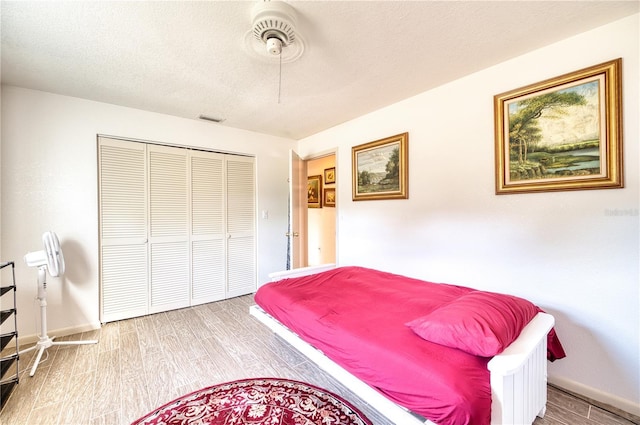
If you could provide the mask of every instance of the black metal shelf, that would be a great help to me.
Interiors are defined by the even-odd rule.
[[[8,319],[13,318],[13,331],[4,333],[0,335],[0,354],[15,337],[15,350],[0,359],[0,410],[3,408],[15,386],[19,381],[19,359],[18,344],[17,321],[16,296],[15,271],[14,261],[13,262],[0,263],[0,270],[10,266],[11,268],[11,284],[0,285],[0,297],[12,291],[13,293],[13,308],[7,309],[0,311],[0,326]],[[4,375],[11,370],[14,365],[15,372],[5,379]]]
[[[9,309],[0,311],[0,325],[2,324],[8,319],[16,312],[15,308],[11,309]]]
[[[5,293],[15,289],[15,286],[13,285],[11,286],[6,286],[0,287],[0,296],[4,295]]]
[[[16,354],[12,354],[12,355],[5,357],[1,358],[0,361],[0,376],[3,376],[9,369],[18,359],[18,355]]]
[[[3,408],[15,386],[18,382],[18,378],[14,377],[5,381],[0,382],[0,410]]]
[[[17,337],[17,332],[16,331],[12,332],[3,334],[0,335],[0,351],[1,353],[8,344],[14,337]]]

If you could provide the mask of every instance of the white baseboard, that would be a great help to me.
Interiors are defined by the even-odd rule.
[[[66,336],[73,335],[94,330],[100,329],[102,325],[98,322],[94,323],[90,323],[83,325],[53,330],[48,330],[48,334],[50,337],[54,337],[58,338]],[[39,335],[35,334],[24,336],[19,336],[18,341],[19,346],[21,347],[36,343],[39,339]],[[11,343],[7,347],[12,347]]]
[[[622,410],[637,416],[640,416],[640,405],[636,402],[619,397],[568,379],[564,378],[549,376],[548,381],[551,384],[583,396],[593,400]]]

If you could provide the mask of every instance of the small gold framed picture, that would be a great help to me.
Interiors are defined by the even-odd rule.
[[[331,167],[324,170],[324,183],[327,184],[331,184],[336,182],[335,173],[335,167]]]
[[[335,188],[325,188],[324,191],[324,196],[323,205],[326,207],[335,207],[336,203],[336,195]]]
[[[313,176],[308,176],[308,182],[307,186],[308,194],[307,192],[308,200],[308,208],[322,208],[322,175],[315,175]]]

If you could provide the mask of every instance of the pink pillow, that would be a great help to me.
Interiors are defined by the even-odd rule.
[[[461,350],[477,356],[490,357],[500,353],[517,338],[521,331],[533,318],[539,310],[535,305],[526,300],[513,296],[481,291],[472,291],[458,298],[452,302],[436,309],[428,314],[406,323],[416,334],[425,340]]]

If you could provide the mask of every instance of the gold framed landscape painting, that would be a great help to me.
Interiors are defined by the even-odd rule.
[[[622,118],[621,59],[617,59],[494,96],[496,169],[496,194],[615,188],[623,188]]]
[[[408,132],[353,147],[352,152],[352,197],[353,201],[366,200],[391,199],[408,199]]]

